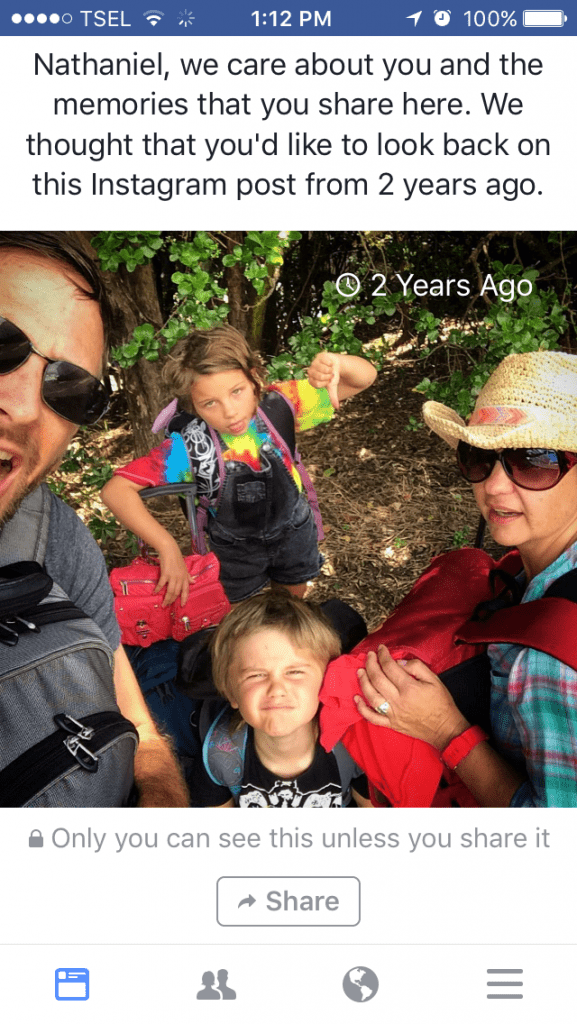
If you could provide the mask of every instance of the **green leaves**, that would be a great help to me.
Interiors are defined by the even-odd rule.
[[[425,378],[415,388],[428,399],[447,404],[465,418],[470,414],[478,394],[497,365],[509,354],[558,348],[562,336],[567,328],[567,317],[553,288],[540,290],[534,286],[539,274],[536,270],[524,271],[517,265],[504,265],[496,261],[491,269],[495,284],[503,280],[516,281],[521,277],[532,282],[534,291],[528,296],[518,296],[510,301],[498,300],[491,305],[480,320],[466,329],[452,329],[447,339],[441,340],[438,328],[441,321],[431,322],[431,313],[422,313],[416,322],[426,334],[427,339],[435,344],[427,348],[421,355],[429,357],[436,345],[440,351],[443,347],[461,349],[467,359],[444,380]]]
[[[133,365],[139,358],[144,357],[151,361],[155,361],[159,358],[161,346],[161,339],[151,324],[143,324],[136,328],[129,342],[112,350],[112,355],[123,368]]]
[[[80,494],[90,508],[95,509],[86,523],[93,535],[100,542],[115,539],[119,526],[115,517],[98,509],[99,492],[113,474],[113,470],[108,459],[98,454],[98,447],[94,442],[95,436],[101,436],[102,424],[95,428],[81,428],[79,434],[72,442],[54,477],[49,480],[49,487],[57,494],[70,499],[71,495]]]
[[[103,514],[96,512],[88,520],[87,525],[94,538],[101,544],[116,537],[119,527],[118,521],[114,516]]]
[[[161,232],[138,232],[134,233],[114,232],[100,232],[90,241],[98,253],[102,269],[114,272],[118,270],[120,266],[125,266],[129,272],[133,272],[137,266],[142,266],[149,262],[163,245],[163,238]]]
[[[258,296],[264,295],[268,285],[274,285],[274,271],[283,264],[283,252],[292,242],[298,240],[301,236],[299,232],[289,232],[267,231],[262,232],[250,231],[246,235],[242,243],[234,246],[232,252],[225,255],[222,260],[223,267],[230,267],[240,265],[246,278],[251,282]]]
[[[206,330],[226,319],[229,313],[223,279],[225,268],[239,265],[258,296],[263,296],[275,285],[277,268],[282,265],[284,250],[302,236],[298,232],[252,231],[247,233],[241,244],[235,244],[231,253],[222,254],[222,245],[207,232],[199,231],[189,238],[178,238],[159,232],[101,232],[92,239],[103,269],[115,272],[123,265],[130,272],[147,264],[163,249],[170,261],[178,265],[170,279],[175,286],[174,305],[168,320],[160,329],[146,323],[137,327],[130,338],[112,351],[113,358],[124,368],[132,367],[140,358],[155,361],[165,356],[179,339],[186,336],[191,328]]]
[[[349,296],[339,294],[334,281],[326,281],[323,286],[321,315],[314,317],[306,316],[301,319],[302,330],[288,339],[288,351],[271,359],[267,366],[269,380],[283,380],[303,377],[306,369],[321,350],[341,353],[365,355],[363,343],[355,334],[356,327],[361,323],[374,324],[386,305],[391,306],[393,313],[397,306],[385,296],[375,296],[370,304],[364,305]],[[381,362],[380,357],[372,351],[369,355],[378,366]]]
[[[439,336],[439,328],[441,324],[440,318],[435,317],[429,310],[420,309],[415,318],[415,328],[417,333],[423,333],[426,337],[428,341],[436,341]]]

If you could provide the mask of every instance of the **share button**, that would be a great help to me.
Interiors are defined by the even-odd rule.
[[[360,880],[353,876],[224,876],[217,880],[217,923],[224,927],[354,927],[360,922]]]

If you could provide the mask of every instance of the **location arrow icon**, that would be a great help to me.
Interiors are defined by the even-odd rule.
[[[414,27],[416,27],[420,18],[422,11],[417,12],[411,15],[407,16],[407,19],[413,19],[414,21]]]
[[[253,905],[256,901],[256,900],[250,893],[249,896],[241,900],[238,905],[238,908],[247,903],[249,907]]]

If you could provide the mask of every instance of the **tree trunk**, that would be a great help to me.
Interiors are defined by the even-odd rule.
[[[245,277],[241,265],[237,264],[226,269],[225,280],[228,295],[229,315],[229,323],[244,335],[252,348],[260,350],[262,327],[262,323],[258,324],[259,330],[254,335],[253,326],[254,305],[258,297],[252,285]],[[228,250],[231,254],[235,246],[243,243],[245,232],[226,232]]]
[[[150,427],[157,414],[172,398],[161,376],[161,363],[140,359],[134,366],[121,370],[122,387],[126,400],[135,453],[137,457],[146,454],[158,440],[151,432]],[[162,326],[162,317],[153,268],[150,264],[136,269],[130,274],[124,266],[114,273],[107,272],[103,274],[111,301],[124,320],[122,336],[116,340],[118,344],[128,341],[136,327],[144,323],[151,323],[157,329]],[[94,232],[82,232],[77,235],[80,242],[95,256],[89,242]]]

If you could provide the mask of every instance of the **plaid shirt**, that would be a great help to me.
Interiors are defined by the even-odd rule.
[[[494,644],[488,648],[491,665],[491,717],[495,746],[505,758],[527,774],[528,780],[521,785],[511,800],[511,806],[520,807],[552,806],[557,807],[577,806],[577,672],[551,656],[530,648],[522,648],[516,645]],[[522,603],[540,598],[552,582],[577,566],[577,542],[529,583],[522,599]]]

